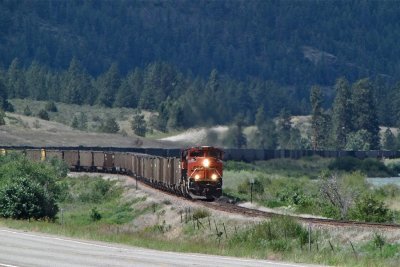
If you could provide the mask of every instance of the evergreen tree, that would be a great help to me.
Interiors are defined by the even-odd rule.
[[[50,120],[49,115],[46,110],[42,109],[38,112],[38,117],[44,120]]]
[[[0,126],[5,125],[5,115],[4,111],[0,108]]]
[[[247,141],[246,137],[243,132],[243,126],[244,118],[243,117],[239,115],[235,120],[235,124],[231,127],[230,128],[227,134],[227,138],[226,138],[225,142],[228,146],[238,148],[245,148],[247,145]]]
[[[391,128],[387,128],[384,134],[383,141],[383,148],[386,150],[396,150],[397,146],[396,138],[390,129]]]
[[[368,79],[362,79],[355,83],[353,86],[352,102],[353,106],[353,116],[354,128],[356,131],[363,130],[367,131],[369,139],[365,141],[370,144],[370,149],[379,149],[380,140],[379,135],[379,124],[376,111],[374,98],[373,97],[372,88],[371,84]]]
[[[146,134],[147,129],[146,122],[144,118],[144,115],[139,112],[141,111],[138,111],[134,114],[133,119],[131,125],[132,129],[136,135],[144,137]]]
[[[18,58],[15,58],[11,63],[8,69],[7,74],[7,80],[8,94],[10,98],[24,98],[28,96],[28,93],[26,89],[24,73],[20,67],[20,62]]]
[[[31,116],[32,114],[32,113],[28,105],[24,108],[24,110],[23,114],[26,116]]]
[[[126,79],[123,80],[116,96],[116,99],[114,105],[117,107],[124,107],[135,108],[139,105],[138,104],[139,93],[142,88],[142,76],[140,70],[136,68],[134,72],[129,74]]]
[[[176,103],[172,103],[169,107],[168,114],[167,128],[170,130],[182,128],[184,123],[184,113],[182,108],[178,102],[174,102]]]
[[[79,122],[77,117],[75,116],[74,116],[72,121],[71,126],[73,129],[78,129],[79,127]]]
[[[78,128],[83,131],[86,130],[87,130],[88,126],[88,120],[86,114],[84,112],[80,112],[78,120]]]
[[[99,89],[99,96],[97,102],[101,105],[108,107],[112,107],[113,103],[114,104],[116,92],[117,92],[121,85],[120,75],[119,72],[118,67],[116,63],[115,63],[110,66],[110,67],[106,73],[99,77],[97,84]]]
[[[107,117],[104,123],[103,121],[100,127],[100,131],[106,133],[117,133],[120,129],[120,128],[116,120],[112,117]]]
[[[352,125],[351,96],[351,92],[349,84],[345,78],[339,78],[335,86],[336,94],[333,105],[333,116],[332,120],[333,128],[333,138],[334,146],[339,149],[343,149],[346,144],[346,137],[351,130],[353,129]]]
[[[277,145],[276,127],[273,121],[269,119],[267,119],[264,110],[265,109],[261,106],[257,109],[257,113],[255,117],[255,123],[257,127],[256,134],[256,142],[257,144],[255,148],[268,149],[275,149]]]
[[[316,86],[311,87],[310,98],[310,102],[312,107],[311,130],[311,138],[312,146],[313,150],[317,150],[322,148],[322,144],[324,141],[323,130],[324,124],[322,104],[323,100],[322,97],[322,93],[320,87]]]
[[[64,79],[63,83],[65,88],[63,91],[62,100],[66,103],[76,104],[80,105],[84,103],[92,104],[94,100],[88,99],[89,93],[93,90],[90,79],[85,69],[82,67],[80,62],[74,57],[71,61],[69,65],[68,71],[64,75]]]
[[[56,104],[52,101],[48,101],[45,106],[45,110],[51,112],[57,112],[58,110]]]
[[[361,150],[367,151],[371,149],[371,145],[369,142],[371,139],[371,135],[367,130],[363,129],[360,130],[355,132],[353,132],[349,133],[347,137],[346,145],[345,149],[348,150],[354,151]]]
[[[29,92],[29,97],[35,100],[46,100],[47,98],[46,76],[47,74],[45,70],[38,62],[34,61],[32,63],[26,72],[26,82],[27,88]]]
[[[0,109],[2,109],[6,110],[7,104],[7,90],[5,85],[3,81],[0,76]]]
[[[292,126],[290,113],[285,108],[281,110],[278,120],[277,128],[277,132],[278,144],[280,149],[286,149],[288,148],[288,144],[290,140],[290,135]]]

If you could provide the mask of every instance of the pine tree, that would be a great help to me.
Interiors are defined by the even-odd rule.
[[[277,129],[277,134],[278,144],[280,149],[287,149],[290,138],[291,128],[292,128],[291,117],[289,111],[284,108],[284,109],[281,110],[278,120]]]
[[[396,150],[397,145],[396,138],[390,129],[391,128],[387,128],[385,132],[384,131],[383,144],[383,148],[387,150]]]
[[[32,114],[32,113],[28,105],[24,108],[24,110],[23,114],[26,116],[31,116]]]
[[[10,98],[24,98],[28,96],[28,93],[26,89],[24,72],[21,70],[20,66],[20,62],[18,58],[15,58],[11,63],[8,69],[7,74],[7,80],[8,94]]]
[[[318,86],[314,86],[311,88],[310,97],[310,102],[312,107],[311,130],[311,137],[312,147],[315,151],[322,148],[322,144],[324,141],[323,131],[324,123],[323,116],[322,101],[323,103],[321,90]]]
[[[99,96],[97,100],[97,102],[101,105],[108,107],[112,107],[113,103],[114,104],[116,92],[117,92],[121,85],[120,75],[119,72],[118,67],[116,63],[115,63],[110,66],[110,67],[107,72],[99,77],[97,84],[98,84],[99,92]]]
[[[142,73],[140,69],[137,68],[132,72],[123,80],[116,97],[115,106],[120,107],[125,107],[136,108],[138,105],[140,93],[143,88]]]
[[[86,114],[82,112],[80,112],[78,120],[78,125],[79,129],[83,131],[86,130],[87,130],[88,126],[88,120]]]
[[[109,133],[117,133],[120,129],[120,128],[116,120],[112,117],[108,117],[105,121],[100,127],[100,131],[102,132]]]
[[[146,122],[144,118],[144,115],[139,112],[141,111],[138,111],[134,114],[133,119],[131,125],[132,130],[133,130],[136,135],[144,137],[146,134],[147,129]]]
[[[35,61],[34,60],[26,72],[26,82],[27,88],[29,92],[29,97],[36,100],[43,100],[47,99],[46,73],[45,69],[37,62]]]
[[[350,86],[346,79],[340,78],[336,83],[335,87],[336,91],[335,99],[333,105],[333,116],[332,120],[333,128],[333,138],[334,146],[339,149],[343,149],[346,145],[346,137],[351,130],[353,129],[352,124],[351,99],[351,95]]]
[[[73,129],[77,129],[79,128],[79,124],[78,119],[76,116],[74,116],[72,121],[71,126]]]
[[[0,126],[5,125],[5,115],[4,111],[0,108]]]
[[[368,132],[369,139],[367,141],[370,145],[370,149],[379,149],[380,142],[379,133],[379,124],[377,116],[375,102],[373,96],[372,88],[371,84],[368,79],[362,79],[355,83],[353,86],[352,102],[353,106],[353,115],[354,129],[355,131],[364,130]]]
[[[84,75],[85,71],[82,67],[79,61],[74,57],[71,61],[69,65],[68,71],[64,74],[64,85],[65,89],[63,91],[62,100],[66,103],[76,104],[80,105],[84,103],[86,92],[91,89],[84,80]]]
[[[44,120],[50,120],[49,115],[46,110],[42,109],[38,112],[38,117]]]
[[[48,101],[45,106],[45,110],[51,112],[57,112],[58,110],[56,104],[52,101]]]

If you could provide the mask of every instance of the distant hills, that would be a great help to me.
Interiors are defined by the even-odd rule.
[[[144,68],[147,64],[157,61],[163,61],[176,66],[183,72],[195,76],[207,77],[213,69],[240,80],[251,78],[274,81],[284,85],[295,85],[301,90],[312,84],[332,85],[340,75],[352,81],[365,77],[381,76],[396,81],[400,79],[400,47],[397,42],[400,35],[400,6],[397,1],[256,1],[188,1],[58,1],[46,0],[38,1],[24,0],[16,1],[2,0],[0,4],[0,64],[6,69],[16,56],[27,68],[34,60],[53,69],[67,69],[73,56],[79,60],[92,76],[96,76],[106,71],[115,62],[124,75],[136,67]]]

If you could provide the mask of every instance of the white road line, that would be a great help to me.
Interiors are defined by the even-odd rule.
[[[5,267],[18,267],[20,266],[6,264],[0,263],[0,266]]]
[[[70,239],[55,237],[45,236],[26,233],[8,230],[0,229],[0,232],[4,232],[32,237],[46,239],[50,240],[65,241],[72,243],[90,246],[95,247],[110,249],[122,251],[126,251],[128,252],[133,250],[135,251],[144,253],[152,251],[156,251],[156,250],[148,249],[144,250],[137,247],[127,248],[111,246],[103,245],[80,241]],[[157,251],[163,253],[173,255],[177,255],[188,256],[192,257],[209,259],[211,257],[217,257],[222,260],[230,260],[234,259],[236,261],[246,263],[244,262],[255,263],[263,263],[276,264],[282,266],[296,267],[305,266],[303,265],[294,264],[288,263],[283,263],[274,261],[262,260],[241,259],[241,258],[230,257],[215,255],[204,255],[187,253],[183,253],[167,251]],[[8,267],[17,267],[19,266],[5,265],[3,266]]]

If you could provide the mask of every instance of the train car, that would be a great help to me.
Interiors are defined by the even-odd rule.
[[[64,156],[63,158],[69,167],[70,170],[74,171],[79,170],[79,151],[77,150],[66,150],[62,152]]]
[[[219,198],[222,194],[222,189],[223,165],[222,161],[223,155],[223,151],[217,148],[208,146],[203,146],[201,147],[195,147],[183,150],[181,154],[181,174],[182,180],[190,196],[195,197],[205,197],[209,199]]]
[[[80,165],[80,169],[86,171],[94,171],[93,164],[93,155],[92,151],[80,150],[79,153]]]

